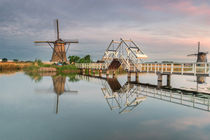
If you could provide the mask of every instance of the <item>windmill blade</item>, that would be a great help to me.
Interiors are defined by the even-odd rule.
[[[78,91],[66,90],[65,89],[65,93],[70,94],[78,94]]]
[[[55,43],[55,41],[34,41],[34,43]]]
[[[200,51],[200,42],[198,42],[198,54]]]
[[[37,88],[39,89],[35,89],[36,93],[46,94],[45,93],[47,94],[52,93],[54,93],[53,89],[47,89]]]
[[[46,46],[52,43],[55,43],[55,41],[34,41],[35,46]]]
[[[57,31],[57,40],[59,40],[60,39],[59,34],[59,26],[58,19],[56,19],[56,23]]]
[[[64,42],[67,43],[78,43],[80,42],[76,39],[65,39]]]
[[[189,56],[197,56],[199,54],[188,54],[190,55],[186,55]]]

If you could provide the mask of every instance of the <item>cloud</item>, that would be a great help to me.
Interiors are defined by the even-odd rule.
[[[33,40],[55,40],[55,29],[53,21],[59,17],[61,37],[67,39],[75,38],[79,39],[80,43],[76,45],[72,45],[70,49],[72,55],[84,55],[89,53],[96,59],[100,58],[109,43],[112,39],[117,40],[120,38],[131,38],[139,44],[143,44],[142,48],[149,57],[149,61],[154,59],[169,59],[173,58],[177,60],[183,60],[188,51],[193,51],[194,47],[196,48],[197,41],[201,41],[202,49],[209,52],[210,40],[209,38],[210,34],[207,23],[209,18],[204,18],[209,15],[209,5],[206,1],[194,3],[194,1],[168,0],[158,1],[160,0],[134,0],[130,1],[124,0],[117,1],[113,0],[55,0],[53,2],[49,0],[21,0],[17,1],[13,0],[2,0],[0,3],[0,49],[2,50],[0,53],[0,57],[12,57],[12,55],[22,58],[27,48],[27,52],[37,52],[32,55],[28,53],[26,59],[33,59],[37,57],[41,59],[49,60],[51,56],[50,52],[50,48],[46,48],[34,47]],[[181,51],[182,52],[178,55],[171,57],[177,51]]]

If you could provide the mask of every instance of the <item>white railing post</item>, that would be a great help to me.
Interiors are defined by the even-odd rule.
[[[171,75],[173,72],[173,64],[171,62]]]
[[[155,74],[156,72],[156,63],[154,66],[155,68],[154,67],[155,70]]]
[[[160,64],[158,64],[158,73],[160,70]]]
[[[205,68],[204,72],[206,75],[207,71],[207,63],[205,61],[205,65],[204,70]]]
[[[150,71],[152,71],[152,62],[150,65]]]
[[[194,75],[196,75],[197,71],[197,63],[195,63],[194,66]]]
[[[181,64],[181,73],[183,76],[183,64]]]

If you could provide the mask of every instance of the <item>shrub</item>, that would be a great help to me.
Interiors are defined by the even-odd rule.
[[[3,58],[2,61],[3,62],[7,62],[9,60],[7,58]]]
[[[18,62],[18,59],[13,59],[14,62]]]

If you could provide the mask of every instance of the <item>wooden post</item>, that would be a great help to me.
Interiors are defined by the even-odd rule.
[[[171,74],[167,74],[167,87],[171,87]]]
[[[102,69],[99,69],[99,77],[102,77]]]
[[[83,67],[82,72],[82,74],[85,75],[85,69]]]
[[[91,69],[88,69],[88,75],[91,75]]]
[[[95,76],[95,69],[92,70],[92,75]]]
[[[106,78],[109,78],[109,70],[107,70],[106,73]]]
[[[113,78],[117,77],[116,76],[116,72],[117,71],[113,70]]]
[[[139,74],[140,73],[136,72],[136,83],[139,83]]]
[[[160,88],[162,87],[162,74],[161,73],[157,73],[158,78],[157,79],[157,84],[158,82],[157,87]]]

